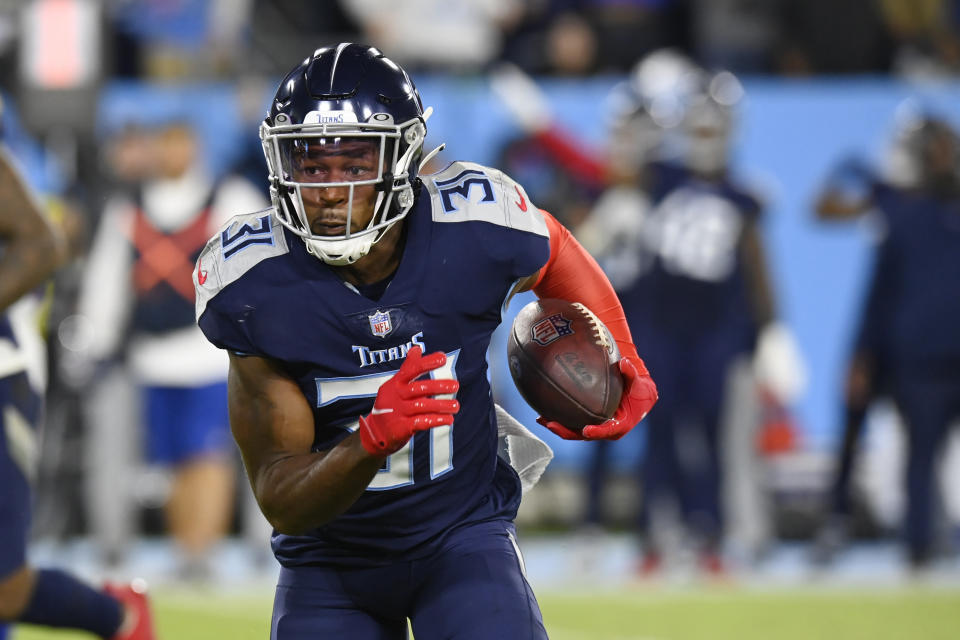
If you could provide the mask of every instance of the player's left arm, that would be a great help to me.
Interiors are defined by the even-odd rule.
[[[36,201],[31,195],[4,149],[0,154],[0,241],[3,247],[0,257],[0,312],[45,280],[66,260],[68,253],[65,238],[45,217]]]
[[[658,398],[656,387],[634,345],[623,308],[612,286],[598,264],[565,227],[547,212],[542,211],[550,236],[550,256],[546,264],[536,273],[518,283],[517,291],[533,290],[539,298],[557,298],[584,304],[606,325],[616,342],[621,355],[619,367],[625,383],[620,404],[612,418],[598,425],[585,426],[581,435],[559,423],[538,418],[539,422],[564,439],[618,439],[627,433],[646,416]]]
[[[764,327],[773,321],[775,317],[775,304],[764,247],[760,235],[760,231],[755,220],[748,220],[745,224],[740,246],[741,259],[744,266],[744,272],[746,277],[749,300],[754,321],[757,327]]]

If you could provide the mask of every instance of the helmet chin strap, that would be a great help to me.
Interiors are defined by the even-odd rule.
[[[374,239],[379,234],[370,234],[366,236],[344,240],[330,240],[320,241],[308,238],[303,238],[308,252],[327,264],[333,266],[344,266],[352,264],[369,253],[374,243]]]
[[[354,263],[368,254],[375,243],[379,241],[400,219],[399,219],[373,233],[367,234],[362,236],[343,240],[318,240],[302,237],[308,252],[327,264],[333,266],[346,266]]]

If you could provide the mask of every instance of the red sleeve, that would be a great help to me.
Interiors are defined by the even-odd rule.
[[[608,327],[616,342],[622,356],[631,356],[639,360],[622,306],[612,286],[597,263],[564,226],[546,211],[542,211],[550,234],[550,256],[547,262],[541,269],[532,290],[541,298],[557,298],[584,304]],[[645,369],[640,373],[647,374]]]
[[[605,177],[607,170],[604,163],[583,149],[582,144],[573,139],[566,132],[554,127],[537,133],[535,138],[569,174],[594,186],[599,187],[605,186]]]

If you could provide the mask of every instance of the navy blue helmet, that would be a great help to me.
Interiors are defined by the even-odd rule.
[[[414,193],[426,129],[426,118],[420,97],[408,73],[375,48],[351,43],[318,49],[288,74],[280,84],[261,128],[260,135],[269,170],[270,188],[275,214],[283,225],[304,239],[309,251],[325,262],[334,265],[351,264],[365,255],[390,227],[405,217],[414,202]],[[294,168],[315,149],[327,149],[349,142],[355,145],[361,141],[377,153],[376,168],[370,175],[348,176],[340,181],[323,179],[319,172],[306,178]],[[349,196],[347,221],[342,233],[320,235],[312,232],[305,213],[303,194],[305,188],[347,188]],[[363,229],[351,231],[356,188],[374,185],[376,196],[373,216]]]

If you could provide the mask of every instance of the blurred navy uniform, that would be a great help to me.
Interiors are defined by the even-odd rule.
[[[854,363],[847,388],[864,387],[855,399],[865,408],[870,398],[880,394],[891,395],[906,424],[908,439],[906,481],[907,499],[904,528],[911,563],[918,567],[925,565],[935,552],[933,522],[938,503],[935,478],[939,453],[947,440],[949,425],[960,416],[960,276],[960,181],[956,167],[960,145],[955,131],[944,121],[925,115],[912,124],[903,136],[904,151],[913,161],[915,177],[905,184],[893,184],[873,178],[862,169],[858,173],[861,196],[843,190],[836,180],[821,199],[817,212],[824,218],[846,218],[872,210],[881,232],[860,330],[856,339]],[[847,425],[836,492],[845,494],[852,450],[861,421]],[[833,498],[841,507],[845,504],[843,494]]]
[[[889,227],[879,249],[874,285],[878,288],[876,306],[882,314],[872,335],[867,337],[868,344],[872,344],[890,378],[894,399],[908,427],[908,445],[906,486],[908,497],[904,526],[912,562],[919,565],[928,561],[933,551],[933,521],[936,504],[935,473],[939,453],[947,439],[949,425],[960,416],[960,309],[960,190],[956,183],[940,192],[932,190],[914,194],[887,190],[879,190],[874,197],[875,205]]]
[[[100,592],[58,568],[35,568],[28,562],[26,546],[31,516],[31,482],[36,471],[38,451],[38,428],[45,385],[45,352],[38,331],[38,296],[30,293],[70,256],[61,233],[48,223],[4,149],[0,149],[0,306],[0,637],[7,637],[7,622],[23,623],[84,630],[113,640],[154,640],[147,602],[142,588],[109,586]],[[124,625],[128,612],[136,614],[136,622]]]
[[[760,209],[756,200],[724,178],[706,183],[683,167],[663,165],[654,168],[650,192],[653,205],[645,223],[650,263],[646,272],[620,294],[638,344],[657,379],[661,394],[660,407],[648,417],[648,442],[643,467],[644,505],[643,518],[649,524],[650,511],[666,496],[675,494],[685,521],[708,549],[716,550],[723,526],[720,502],[719,431],[725,386],[731,363],[739,356],[752,352],[756,330],[740,248],[745,229],[756,224]]]
[[[699,75],[693,94],[687,96],[683,120],[685,155],[682,162],[659,161],[663,139],[650,110],[650,98],[639,97],[614,131],[612,174],[619,180],[600,200],[589,223],[577,231],[595,252],[619,294],[638,346],[657,381],[661,394],[658,408],[647,419],[647,446],[641,472],[642,491],[641,528],[647,533],[643,571],[659,568],[661,552],[651,523],[669,502],[678,506],[682,522],[693,535],[700,551],[702,567],[709,571],[719,570],[723,521],[721,504],[720,423],[731,364],[755,351],[761,329],[773,327],[773,307],[759,232],[761,205],[753,195],[733,181],[727,170],[733,107],[743,90],[731,73],[713,75]],[[602,458],[598,455],[594,475],[602,472]]]
[[[37,430],[40,417],[45,376],[44,348],[36,327],[39,291],[20,296],[11,293],[11,299],[0,299],[0,582],[25,565],[27,536],[30,528],[31,500],[30,482],[36,471],[38,440]],[[7,211],[11,206],[19,207],[26,193],[21,186],[0,131],[0,185],[10,202],[0,203],[5,209],[0,216],[23,216],[26,220],[40,219],[39,211]],[[16,237],[5,220],[0,220],[0,257],[16,248],[14,243],[37,244],[38,250],[52,254],[34,268],[45,278],[51,273],[56,262],[54,247],[48,247],[54,235],[46,227],[33,238]],[[37,273],[2,273],[8,285],[22,279],[37,282]],[[30,268],[24,263],[14,267],[26,271]],[[4,626],[0,623],[0,637],[4,636]]]
[[[34,476],[38,443],[37,427],[41,408],[41,394],[31,381],[27,371],[31,359],[22,347],[23,332],[33,329],[19,322],[21,337],[16,336],[10,314],[5,310],[0,316],[0,577],[6,576],[25,564],[27,536],[30,526],[31,496],[29,480]],[[20,304],[31,304],[27,301]]]

